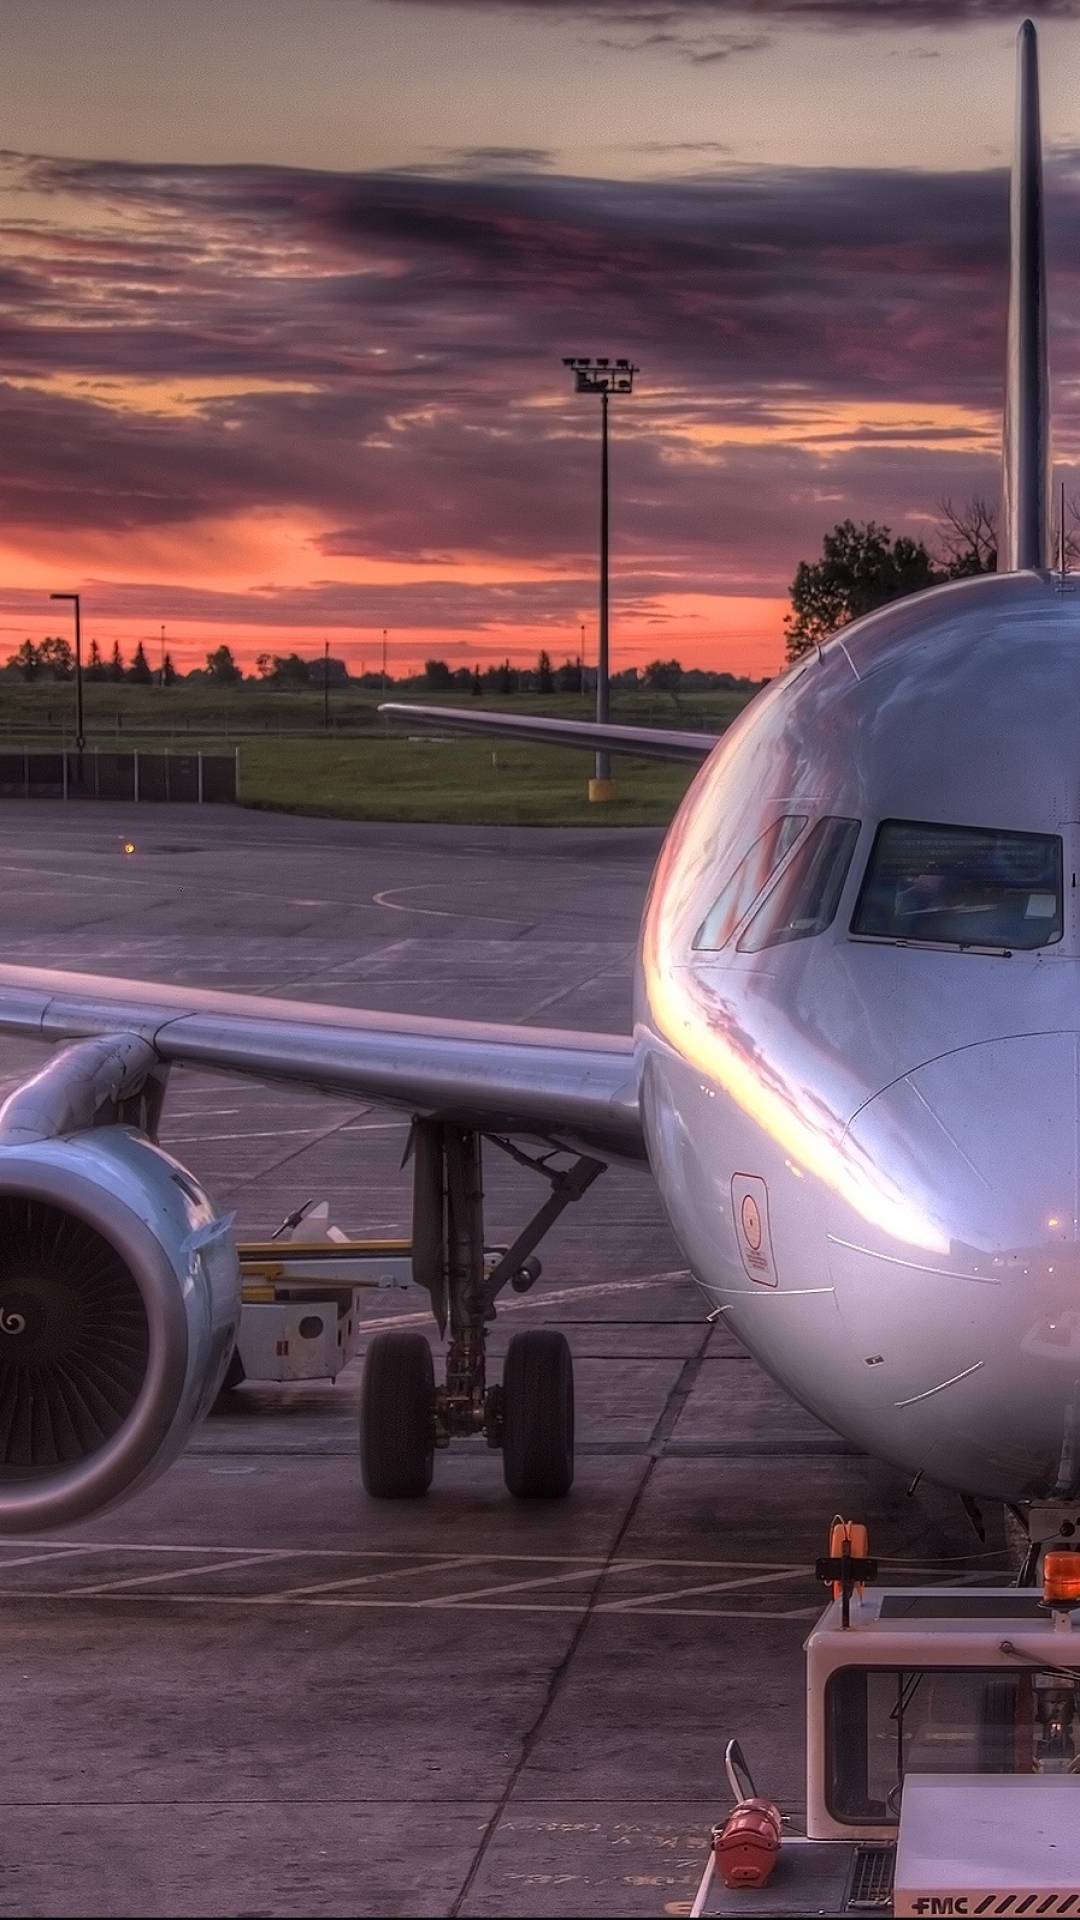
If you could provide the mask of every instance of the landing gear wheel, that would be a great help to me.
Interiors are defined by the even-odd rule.
[[[568,1344],[563,1334],[545,1329],[516,1334],[509,1343],[503,1373],[503,1468],[507,1489],[516,1498],[551,1499],[566,1496],[572,1484],[574,1471],[574,1405],[572,1360]]]
[[[405,1499],[422,1497],[431,1485],[434,1457],[434,1373],[430,1347],[423,1334],[394,1331],[382,1333],[373,1338],[365,1360],[361,1393],[360,1436],[361,1473],[366,1492],[376,1499]]]

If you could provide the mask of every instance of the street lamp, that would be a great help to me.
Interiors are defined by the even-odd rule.
[[[610,719],[609,657],[609,505],[608,408],[610,394],[632,394],[634,375],[641,370],[626,359],[590,358],[577,356],[565,358],[562,363],[573,371],[576,393],[600,394],[601,403],[601,471],[599,617],[596,704],[596,720],[605,725]],[[616,797],[616,787],[611,775],[611,758],[609,750],[601,749],[596,753],[595,778],[589,782],[588,796],[591,801],[610,801]]]
[[[76,737],[75,744],[77,752],[81,754],[85,747],[80,610],[80,597],[78,593],[59,592],[50,594],[51,600],[71,601],[74,606],[75,638]]]

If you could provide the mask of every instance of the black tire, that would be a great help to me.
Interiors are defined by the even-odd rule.
[[[360,1436],[361,1474],[368,1495],[381,1499],[411,1499],[423,1496],[431,1484],[434,1459],[434,1372],[430,1347],[423,1334],[395,1331],[378,1334],[370,1344],[365,1360],[361,1393]]]
[[[561,1333],[544,1329],[515,1334],[508,1346],[503,1374],[503,1465],[506,1488],[517,1499],[552,1499],[564,1497],[569,1491],[574,1477],[574,1404],[572,1360],[568,1343]]]

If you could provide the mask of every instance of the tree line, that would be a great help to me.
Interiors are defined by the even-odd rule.
[[[83,666],[84,679],[96,683],[170,686],[182,679],[224,688],[254,681],[275,690],[319,690],[325,685],[373,691],[392,686],[435,693],[460,692],[504,696],[527,692],[545,695],[590,692],[595,686],[595,669],[587,669],[579,656],[555,666],[548,652],[542,649],[533,668],[517,667],[507,659],[495,665],[453,668],[441,658],[427,659],[422,674],[395,677],[367,671],[351,676],[344,661],[323,655],[309,660],[294,652],[284,655],[258,654],[255,676],[246,675],[226,643],[206,653],[204,666],[181,676],[167,651],[160,669],[151,669],[143,643],[138,643],[129,664],[117,641],[106,658],[96,640],[91,640]],[[630,667],[611,674],[611,686],[617,690],[641,689],[675,694],[681,689],[751,691],[760,683],[728,672],[683,668],[678,659],[657,659],[640,669]],[[75,670],[74,651],[63,637],[48,637],[37,643],[28,638],[7,660],[7,670],[27,681],[71,681]]]
[[[422,683],[425,691],[440,693],[455,691],[481,696],[490,693],[503,696],[524,692],[552,695],[558,693],[585,693],[595,688],[595,670],[584,666],[579,656],[555,666],[547,651],[540,651],[535,668],[519,668],[506,661],[490,668],[452,668],[438,657],[426,661]],[[675,694],[683,686],[703,690],[741,690],[755,688],[759,682],[727,673],[698,669],[684,670],[677,658],[653,660],[640,670],[633,666],[610,674],[612,689],[632,690],[638,688]]]
[[[84,677],[91,682],[126,683],[149,685],[159,682],[171,686],[178,676],[170,655],[165,653],[161,668],[156,672],[151,668],[142,643],[138,643],[130,664],[126,664],[119,643],[114,642],[110,658],[103,657],[96,640],[91,640],[83,668]],[[41,679],[59,681],[72,680],[75,670],[74,650],[65,638],[46,636],[39,644],[28,639],[8,657],[7,666],[28,682]]]

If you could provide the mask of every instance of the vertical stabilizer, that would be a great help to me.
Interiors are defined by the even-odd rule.
[[[1007,378],[1003,441],[1002,570],[1041,568],[1048,564],[1050,444],[1044,220],[1037,42],[1034,24],[1027,19],[1018,31],[1016,140],[1011,183],[1010,230],[1010,281]]]

